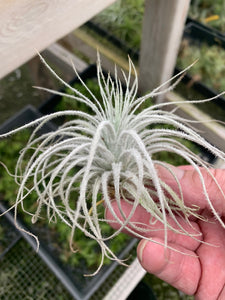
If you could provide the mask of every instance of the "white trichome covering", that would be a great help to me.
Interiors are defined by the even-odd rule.
[[[206,163],[181,143],[182,139],[191,141],[205,148],[218,157],[224,160],[225,154],[210,144],[195,131],[188,123],[172,112],[164,111],[165,102],[140,109],[143,103],[148,99],[164,93],[163,89],[168,82],[142,97],[137,97],[138,85],[137,75],[133,63],[129,59],[129,75],[124,75],[125,87],[122,86],[115,69],[114,79],[109,75],[105,76],[102,71],[99,57],[97,65],[97,77],[101,95],[101,99],[97,99],[80,78],[80,80],[89,92],[90,97],[85,96],[62,80],[47,64],[41,57],[45,65],[65,86],[70,88],[73,94],[67,95],[63,93],[46,89],[52,93],[68,97],[85,104],[91,109],[92,113],[71,110],[52,113],[1,136],[4,137],[29,127],[34,127],[28,142],[20,154],[16,168],[15,179],[19,185],[18,192],[14,207],[16,217],[19,205],[25,212],[24,204],[29,194],[35,191],[37,196],[36,211],[32,216],[33,223],[38,220],[41,210],[45,207],[49,221],[65,222],[71,229],[71,248],[76,234],[76,229],[80,230],[88,237],[97,241],[101,249],[102,261],[96,273],[100,268],[105,256],[117,261],[116,256],[107,245],[107,241],[124,229],[139,238],[145,238],[146,232],[151,229],[151,222],[148,226],[138,223],[132,223],[130,220],[139,204],[151,213],[152,219],[160,222],[164,225],[165,239],[165,246],[167,246],[167,230],[173,230],[181,234],[189,235],[176,216],[188,222],[190,216],[198,217],[198,207],[187,207],[183,201],[181,188],[171,167],[167,163],[153,160],[153,156],[157,153],[163,151],[174,153],[182,157],[197,170],[200,178],[205,196],[216,218],[223,224],[213,207],[208,196],[200,168],[206,169],[215,181]],[[121,226],[110,236],[104,236],[99,223],[108,221],[98,214],[102,201]],[[157,164],[165,167],[177,181],[179,193],[173,191],[157,175]],[[45,124],[62,116],[73,116],[70,120],[66,122],[56,130],[42,135],[38,135],[39,130]],[[121,208],[121,198],[131,203],[133,208],[127,218]],[[112,200],[116,201],[121,212],[122,219],[117,216],[112,205]],[[168,215],[174,220],[174,227],[167,222]],[[29,155],[29,161],[24,166],[24,160]],[[196,239],[199,233],[197,232],[190,236]],[[136,74],[132,82],[132,73]],[[159,126],[167,123],[168,127]],[[76,191],[77,198],[73,198]]]

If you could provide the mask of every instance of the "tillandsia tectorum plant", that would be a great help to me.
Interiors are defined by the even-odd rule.
[[[45,65],[62,83],[73,91],[73,95],[44,89],[58,95],[65,96],[84,103],[91,109],[92,113],[71,110],[67,111],[61,111],[50,114],[5,134],[1,135],[2,138],[26,128],[35,126],[27,144],[21,152],[16,166],[15,179],[19,186],[14,208],[16,221],[17,211],[19,206],[27,212],[25,207],[26,199],[34,190],[37,195],[36,212],[32,214],[32,222],[36,222],[42,210],[46,208],[47,216],[50,221],[58,221],[66,223],[71,229],[71,248],[73,248],[73,241],[76,236],[76,230],[80,230],[88,237],[97,241],[101,249],[102,259],[99,267],[95,273],[102,267],[104,255],[113,260],[119,260],[108,246],[107,241],[115,236],[124,229],[140,238],[145,238],[146,231],[151,230],[152,222],[148,227],[140,223],[132,223],[131,219],[138,205],[143,206],[151,215],[153,220],[160,221],[164,225],[165,238],[164,242],[167,247],[167,231],[171,230],[198,239],[199,232],[189,234],[178,220],[177,215],[190,224],[189,217],[198,217],[198,207],[187,207],[183,201],[181,188],[170,165],[152,158],[157,153],[163,151],[171,152],[184,158],[186,162],[194,167],[199,175],[205,196],[216,218],[224,225],[211,203],[205,186],[200,167],[206,170],[216,183],[216,180],[205,162],[181,143],[180,139],[189,140],[202,146],[225,161],[225,154],[207,142],[182,119],[173,113],[163,110],[165,103],[157,104],[141,109],[141,105],[148,99],[166,92],[162,90],[168,82],[144,96],[137,98],[138,80],[134,65],[129,59],[129,75],[123,74],[126,86],[122,87],[115,68],[115,81],[110,75],[105,76],[102,71],[99,57],[97,65],[97,75],[101,96],[98,100],[86,86],[91,98],[85,96],[62,80],[47,64],[41,57]],[[121,225],[119,229],[109,236],[105,236],[101,229],[100,224],[107,221],[100,213],[102,201],[114,217],[115,221]],[[37,135],[39,130],[44,124],[62,116],[71,116],[74,118],[61,125],[57,130],[41,135]],[[158,177],[156,165],[164,166],[171,174],[177,182],[179,193],[176,193]],[[125,216],[121,207],[121,198],[133,204],[129,216]],[[116,201],[121,213],[122,219],[118,217],[112,205],[112,200]],[[175,227],[168,223],[168,216],[174,220]],[[160,124],[167,124],[171,127],[156,127]],[[24,164],[26,157],[30,157],[28,163]],[[170,90],[177,83],[179,79],[169,88]],[[132,82],[132,72],[136,75]],[[83,85],[86,84],[80,79]]]

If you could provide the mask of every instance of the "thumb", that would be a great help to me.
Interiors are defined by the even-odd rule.
[[[220,214],[225,215],[225,169],[207,169],[199,167],[198,170],[193,167],[189,166],[175,167],[168,164],[168,168],[158,165],[156,166],[159,177],[175,191],[179,194],[179,187],[177,182],[175,176],[179,182],[183,195],[186,206],[196,205],[202,209],[206,209],[211,210],[209,202],[206,197],[205,193],[207,192],[209,198],[212,204],[216,211]]]
[[[162,245],[164,241],[156,238],[153,242],[145,240],[141,240],[138,246],[137,251],[138,258],[140,263],[145,270],[149,273],[153,274],[159,278],[165,281],[171,285],[187,294],[191,295],[195,293],[198,285],[201,273],[201,268],[199,260],[197,256],[191,251],[184,248],[180,245],[176,245],[175,243],[170,243],[169,246],[173,249],[166,248]]]

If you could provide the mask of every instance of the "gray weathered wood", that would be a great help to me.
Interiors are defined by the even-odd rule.
[[[115,64],[117,67],[117,74],[119,79],[124,83],[125,83],[123,74],[120,71],[121,68],[126,74],[129,68],[127,56],[126,58],[121,57],[117,52],[112,49],[101,44],[101,42],[92,37],[90,34],[81,29],[76,29],[73,33],[69,34],[59,41],[63,46],[73,51],[76,50],[80,52],[87,58],[90,63],[96,63],[97,57],[97,51],[99,52],[101,60],[101,64],[104,70],[114,74],[115,70]]]
[[[146,0],[144,20],[143,23],[143,30],[140,57],[140,88],[141,92],[146,92],[155,88],[170,78],[173,72],[182,35],[187,14],[190,0]]]
[[[12,1],[0,0],[0,78],[4,76],[36,55],[36,50],[41,51],[79,26],[88,20],[96,14],[114,2],[115,0],[57,0],[16,0]]]
[[[57,43],[55,43],[51,45],[41,54],[48,59],[55,65],[64,73],[71,78],[75,76],[75,75],[72,64],[73,64],[79,74],[80,73],[88,66],[84,61],[80,59],[76,56],[70,51],[69,51],[64,47]]]
[[[104,300],[125,300],[130,294],[144,276],[146,274],[146,270],[143,269],[139,262],[137,258],[136,258],[128,268],[121,275],[117,280],[117,281],[112,287],[103,299]]]

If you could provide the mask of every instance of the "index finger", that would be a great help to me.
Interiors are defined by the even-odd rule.
[[[170,225],[172,227],[180,232],[180,234],[168,228],[167,231],[167,236],[168,242],[175,243],[193,251],[197,249],[202,239],[201,230],[199,226],[196,222],[192,221],[188,223],[183,219],[178,216],[177,219],[177,223],[168,215],[167,221]],[[123,230],[124,233],[131,234],[127,229],[131,227],[135,237],[135,232],[140,234],[144,237],[153,239],[158,238],[164,239],[165,235],[165,227],[161,222],[157,221],[153,221],[151,214],[144,209],[141,205],[138,205],[127,226]],[[121,221],[125,220],[123,216],[128,217],[132,209],[132,204],[122,200],[121,202],[121,206],[124,216],[121,215],[121,213],[116,201],[112,201],[112,207],[117,216]],[[121,224],[116,221],[110,210],[106,208],[105,216],[109,224],[116,230],[121,228]],[[139,227],[147,231],[140,231],[137,229],[133,228],[132,224],[140,224]],[[186,235],[177,224],[178,222],[187,233]]]
[[[212,206],[219,215],[225,215],[225,169],[211,169],[207,170],[199,167],[199,172],[194,168],[184,166],[182,167],[177,167],[169,166],[169,168],[157,165],[157,171],[160,178],[167,184],[176,192],[179,193],[179,187],[175,177],[176,176],[179,182],[182,192],[185,204],[188,206],[196,205],[201,209],[206,209],[212,212]]]

